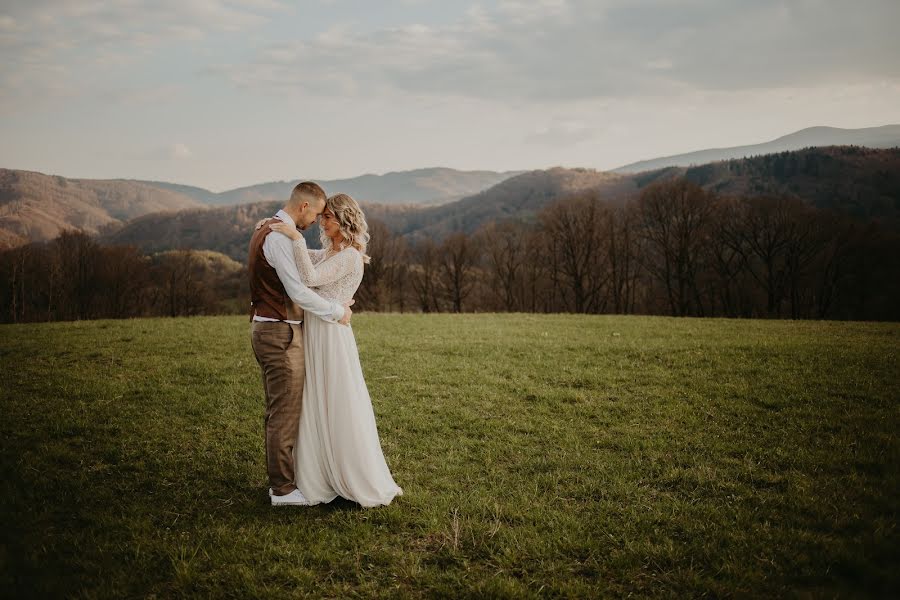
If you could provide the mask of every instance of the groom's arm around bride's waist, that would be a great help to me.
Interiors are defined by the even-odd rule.
[[[327,300],[318,295],[305,285],[302,281],[294,259],[291,240],[282,234],[274,232],[266,236],[263,246],[263,253],[267,262],[274,268],[289,297],[305,311],[313,314],[327,321],[338,322],[345,317],[345,306]]]

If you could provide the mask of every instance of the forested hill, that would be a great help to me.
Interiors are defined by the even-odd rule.
[[[347,193],[359,201],[389,204],[437,204],[451,202],[484,190],[510,177],[517,175],[520,171],[497,172],[484,170],[468,171],[437,167],[385,173],[381,175],[369,174],[344,179],[328,180],[306,177],[320,183],[329,195],[338,192]],[[220,206],[283,200],[289,196],[298,180],[266,182],[215,193],[202,188],[162,182],[142,182],[159,188],[168,189],[189,195],[206,204]]]
[[[513,177],[481,193],[450,204],[431,207],[362,203],[369,220],[384,222],[392,231],[418,238],[427,237],[438,239],[456,231],[471,232],[490,220],[530,219],[542,208],[555,200],[580,191],[601,188],[607,191],[610,198],[624,198],[635,191],[635,184],[630,178],[586,169],[554,169],[533,171]],[[191,248],[216,250],[239,260],[245,259],[249,227],[259,219],[270,215],[280,206],[279,202],[258,203],[183,212],[176,214],[155,214],[139,218],[104,236],[104,242],[118,244],[134,244],[148,252],[174,248]],[[307,239],[317,244],[316,232],[312,230]]]
[[[201,203],[189,196],[174,190],[165,190],[134,181],[112,180],[72,179],[29,171],[0,169],[0,247],[15,246],[29,242],[52,239],[64,229],[78,229],[94,234],[104,227],[116,225],[145,214],[163,211],[173,211],[201,207]]]
[[[509,179],[483,192],[456,202],[435,207],[408,205],[391,206],[363,203],[370,220],[381,220],[393,231],[413,239],[440,239],[453,232],[472,232],[488,221],[531,220],[544,207],[561,198],[585,190],[596,190],[602,201],[619,204],[637,196],[645,186],[655,181],[684,177],[708,189],[731,195],[768,195],[787,194],[797,196],[818,207],[833,208],[863,219],[872,219],[895,224],[900,220],[900,149],[877,150],[853,147],[833,147],[780,153],[738,160],[724,161],[696,167],[663,169],[629,176],[584,169],[553,169],[528,172]],[[182,248],[208,249],[222,252],[238,260],[245,259],[249,227],[259,219],[272,214],[280,203],[269,202],[176,213],[147,215],[132,221],[104,237],[107,243],[132,244],[149,251]],[[309,236],[315,244],[315,231]]]
[[[282,201],[288,197],[296,181],[271,182],[218,193],[197,187],[156,181],[74,179],[24,170],[0,169],[0,249],[54,238],[64,229],[75,229],[94,234],[110,226],[115,227],[129,220],[151,213],[271,201]],[[519,172],[464,171],[442,168],[428,168],[377,175],[365,175],[348,179],[321,182],[328,193],[345,192],[361,201],[400,206],[411,204],[433,205],[458,200],[486,189]],[[175,221],[184,222],[184,217],[177,217]]]
[[[724,194],[745,196],[786,194],[799,197],[819,208],[829,208],[866,220],[871,219],[897,224],[900,220],[900,148],[876,149],[850,146],[822,147],[717,162],[689,168],[676,167],[647,172],[634,176],[639,188],[655,180],[677,177],[684,177],[704,187]]]
[[[806,128],[764,143],[723,148],[715,148],[641,161],[617,168],[613,172],[626,173],[637,173],[669,167],[687,167],[719,161],[791,151],[812,147],[845,146],[853,145],[874,148],[890,148],[900,146],[900,123],[882,126],[853,129],[847,129],[821,126]]]
[[[147,215],[131,221],[120,228],[106,233],[100,239],[106,244],[133,245],[147,252],[155,252],[172,249],[200,249],[217,251],[243,262],[246,258],[250,234],[254,224],[261,219],[271,216],[282,206],[284,202],[266,202],[183,211],[176,213],[160,213]],[[403,214],[417,210],[413,205],[390,206],[374,204],[363,204],[369,219],[391,222],[393,214]],[[311,247],[318,247],[318,229],[314,225],[306,235]]]

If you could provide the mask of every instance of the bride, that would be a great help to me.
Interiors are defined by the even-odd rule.
[[[303,331],[306,378],[303,392],[298,442],[294,448],[295,483],[311,504],[327,503],[339,495],[367,507],[386,505],[403,492],[393,479],[382,452],[371,401],[363,375],[354,334],[350,327],[325,321],[306,312]],[[343,303],[351,299],[362,281],[364,264],[370,261],[364,250],[369,239],[365,217],[356,201],[347,194],[337,194],[327,199],[320,221],[323,250],[307,249],[304,238],[296,228],[285,223],[270,224],[271,229],[292,238],[294,255],[302,280],[324,298]]]

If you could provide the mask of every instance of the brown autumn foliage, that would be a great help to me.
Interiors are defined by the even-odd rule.
[[[199,202],[190,197],[172,190],[160,189],[151,185],[135,181],[72,179],[21,170],[0,169],[0,248],[17,246],[33,241],[51,240],[64,230],[72,228],[94,233],[146,214],[203,207]]]

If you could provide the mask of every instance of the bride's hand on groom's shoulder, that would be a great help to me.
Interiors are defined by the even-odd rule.
[[[255,230],[256,230],[260,229],[267,219],[264,219],[266,218],[260,220],[255,224],[254,229]]]
[[[288,237],[292,240],[297,240],[302,236],[295,226],[280,222],[275,222],[269,225],[269,226],[272,231],[280,233]]]

